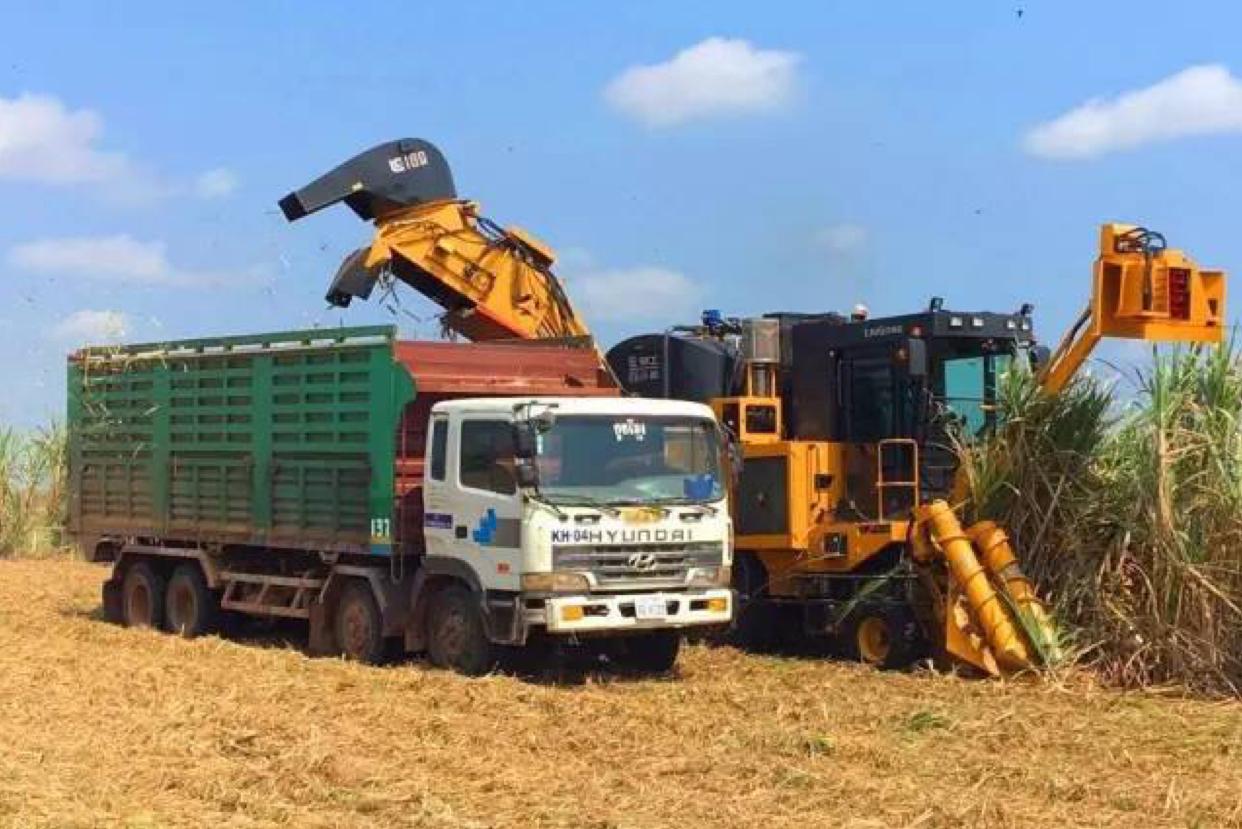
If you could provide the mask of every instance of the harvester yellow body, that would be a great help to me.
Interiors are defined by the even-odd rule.
[[[964,528],[958,514],[967,487],[956,461],[955,443],[996,425],[995,387],[1001,373],[1030,365],[1046,394],[1058,394],[1104,337],[1160,342],[1217,343],[1224,336],[1225,274],[1200,268],[1183,252],[1166,248],[1161,235],[1131,225],[1109,224],[1102,227],[1088,308],[1051,356],[1039,361],[1028,307],[1011,314],[948,311],[935,298],[925,312],[881,319],[832,315],[776,314],[749,320],[710,319],[653,345],[651,335],[622,343],[608,355],[624,383],[628,366],[660,365],[665,393],[683,397],[684,387],[703,388],[702,371],[684,385],[678,373],[705,363],[711,350],[735,341],[739,377],[730,393],[710,400],[719,417],[737,436],[743,460],[734,493],[739,637],[750,644],[768,645],[778,636],[827,635],[864,660],[884,665],[902,664],[928,645],[947,660],[997,675],[1034,669],[1059,659],[1058,634],[1003,529],[986,520]]]

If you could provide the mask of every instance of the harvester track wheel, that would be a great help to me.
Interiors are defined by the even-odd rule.
[[[846,630],[846,642],[850,655],[855,659],[882,669],[899,669],[907,667],[920,657],[924,649],[923,639],[918,621],[909,609],[901,607],[863,609],[854,614]]]
[[[168,631],[187,638],[191,638],[215,632],[219,621],[219,602],[208,586],[201,569],[197,564],[187,563],[178,566],[169,580],[166,590],[165,611],[165,623]]]
[[[162,576],[147,562],[137,562],[127,568],[122,585],[122,621],[128,627],[161,628],[163,623],[165,606],[165,582]]]
[[[497,663],[497,651],[489,641],[478,602],[468,590],[456,585],[449,585],[432,596],[427,622],[428,657],[436,667],[451,669],[466,676],[478,676],[486,674],[495,668]]]
[[[619,657],[621,664],[636,670],[652,673],[666,673],[672,670],[677,661],[682,637],[679,631],[664,630],[635,635],[624,639],[622,643],[623,649]]]
[[[778,621],[776,609],[767,597],[767,573],[762,563],[752,554],[742,553],[737,556],[734,568],[733,584],[736,598],[735,616],[729,637],[734,644],[745,650],[764,652],[775,649],[780,642],[777,630]]]
[[[345,587],[336,603],[333,630],[336,645],[339,651],[346,659],[372,665],[382,664],[387,654],[386,644],[383,635],[383,622],[380,609],[369,584],[354,580]]]

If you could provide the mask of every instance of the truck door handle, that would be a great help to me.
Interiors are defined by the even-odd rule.
[[[456,525],[455,528],[455,535],[457,539],[463,539],[467,538],[468,531],[466,525]]]

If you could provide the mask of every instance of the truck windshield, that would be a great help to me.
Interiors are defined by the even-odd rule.
[[[541,432],[537,440],[537,465],[541,495],[551,501],[562,504],[597,502],[606,504],[693,503],[719,500],[722,496],[719,432],[712,421],[698,418],[641,416],[559,415],[548,430]]]

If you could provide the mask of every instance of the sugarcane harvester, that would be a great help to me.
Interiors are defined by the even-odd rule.
[[[1052,354],[1036,344],[1029,304],[1013,313],[951,311],[936,297],[922,313],[872,319],[860,308],[854,315],[775,313],[753,319],[733,319],[708,311],[700,324],[627,339],[607,354],[622,384],[634,393],[708,401],[735,438],[741,457],[734,486],[736,635],[745,644],[770,647],[777,638],[825,635],[862,661],[892,668],[904,665],[928,652],[997,675],[1038,668],[1057,659],[1057,636],[1002,527],[986,521],[963,528],[958,516],[966,487],[950,434],[967,439],[997,425],[996,381],[1006,371],[1031,369],[1048,395],[1061,391],[1105,337],[1160,342],[1220,343],[1225,325],[1225,275],[1201,268],[1157,233],[1127,224],[1102,226],[1090,303]]]

